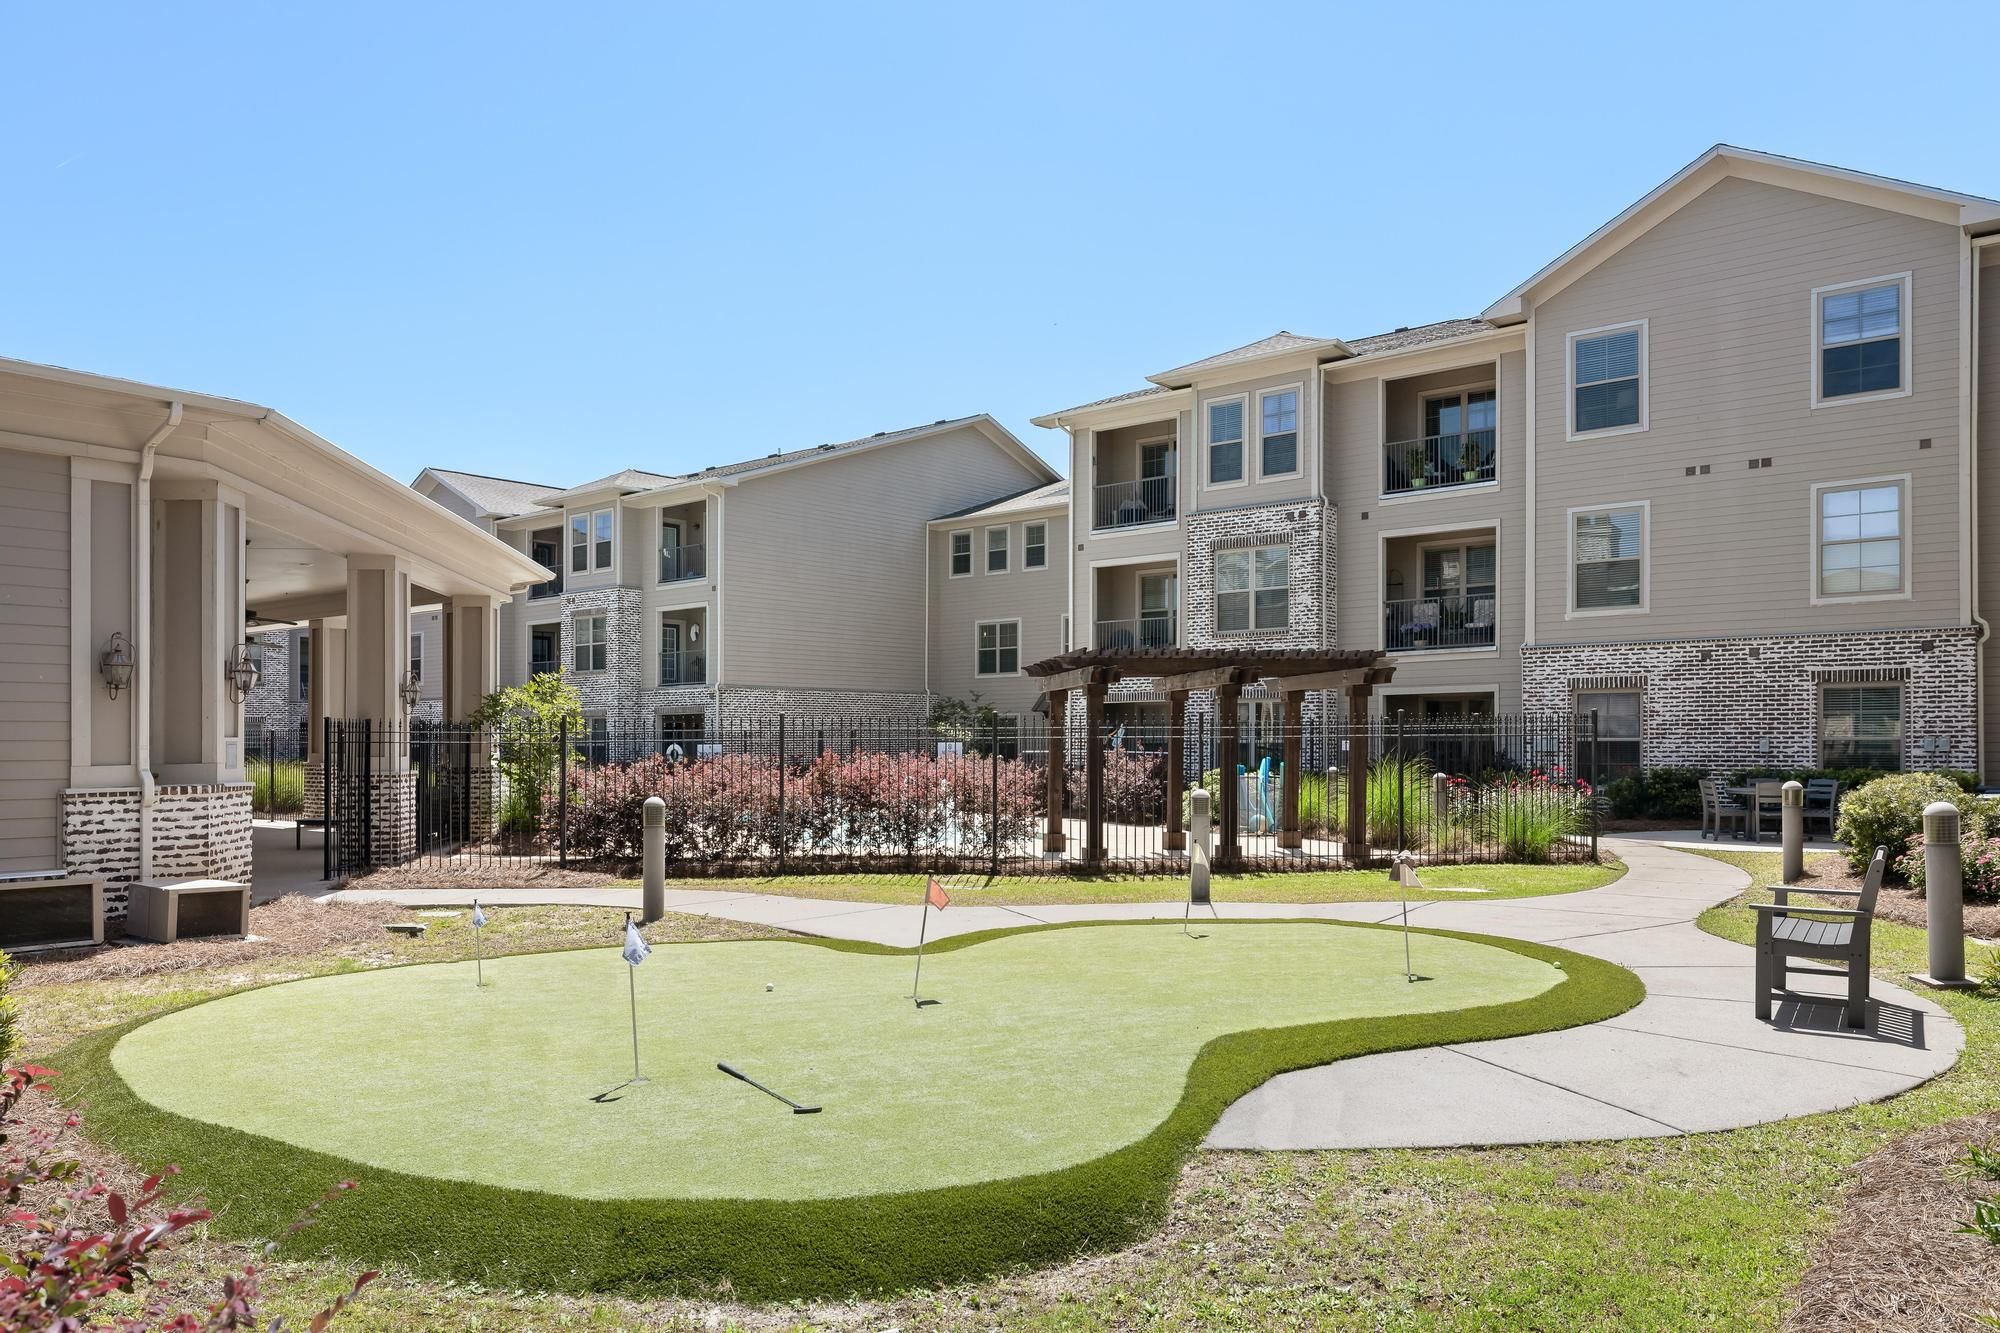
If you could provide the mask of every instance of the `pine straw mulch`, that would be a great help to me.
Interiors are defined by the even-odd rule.
[[[496,888],[529,889],[568,888],[592,889],[618,886],[637,875],[621,873],[629,868],[616,866],[591,870],[569,869],[537,862],[467,858],[441,862],[418,860],[405,865],[377,869],[349,879],[340,886],[343,890],[394,891],[417,889],[461,889],[482,890]]]
[[[304,896],[287,896],[250,909],[250,937],[239,939],[196,938],[170,944],[140,943],[28,955],[19,959],[21,987],[132,978],[197,969],[223,967],[274,957],[298,955],[382,942],[385,922],[408,918],[408,910],[387,904],[320,903]]]
[[[1970,1169],[1964,1161],[1969,1143],[2000,1147],[2000,1111],[1932,1126],[1897,1141],[1860,1163],[1837,1227],[1796,1289],[1797,1304],[1785,1327],[1789,1333],[1834,1333],[1857,1329],[1918,1333],[1992,1329],[2000,1304],[2000,1244],[1957,1230],[1972,1217],[1975,1202],[2000,1192],[2000,1183]]]
[[[1808,854],[1805,864],[1805,878],[1793,888],[1809,890],[1814,886],[1860,890],[1864,877],[1851,872],[1843,855],[1835,853]],[[1885,883],[1878,896],[1876,912],[1882,918],[1922,929],[1928,925],[1926,898],[1906,887]],[[1968,935],[1982,939],[2000,938],[2000,903],[1968,901],[1964,905],[1964,928]]]

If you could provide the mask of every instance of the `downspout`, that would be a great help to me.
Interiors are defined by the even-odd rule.
[[[1970,517],[1967,528],[1970,621],[1978,630],[1975,643],[1975,761],[1982,785],[1987,782],[1985,729],[1988,716],[1987,677],[1984,652],[1993,635],[1980,603],[1979,566],[1980,526],[1978,496],[1979,403],[1980,273],[1981,250],[2000,242],[2000,235],[1970,239],[1963,256],[1965,267],[1965,347],[1962,362],[1965,371],[1962,388],[1964,406],[1966,494],[1961,501]]]
[[[715,713],[718,739],[722,723],[722,705],[721,696],[724,660],[723,656],[726,585],[724,580],[725,488],[720,486],[704,486],[703,490],[714,499],[713,559],[711,565],[715,594],[713,623],[710,627],[710,656],[714,669],[710,687]]]
[[[183,403],[178,399],[170,400],[168,417],[142,445],[135,493],[133,528],[137,612],[133,656],[138,678],[135,700],[136,730],[134,752],[141,793],[138,880],[145,881],[153,878],[153,848],[152,825],[157,799],[157,786],[151,764],[151,717],[152,611],[151,508],[150,487],[157,448],[183,421]]]

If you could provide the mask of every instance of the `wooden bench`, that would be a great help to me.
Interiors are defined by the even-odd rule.
[[[1886,847],[1876,848],[1861,890],[1815,888],[1798,891],[1855,900],[1854,908],[1789,903],[1790,888],[1773,887],[1774,903],[1752,905],[1757,914],[1755,1012],[1759,1021],[1771,1020],[1773,996],[1787,991],[1788,958],[1803,957],[1844,962],[1847,976],[1846,1025],[1851,1028],[1866,1027],[1873,911],[1886,868]]]
[[[303,829],[308,826],[316,827],[324,832],[328,825],[328,821],[323,817],[313,817],[297,816],[295,820],[295,849],[302,850],[303,842]]]

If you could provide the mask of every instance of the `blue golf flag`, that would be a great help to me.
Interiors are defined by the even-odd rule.
[[[626,928],[622,956],[629,964],[635,967],[645,960],[652,951],[640,934],[636,925],[628,918]]]
[[[487,923],[487,919],[476,899],[475,902],[473,915],[470,923],[476,928],[483,928]]]

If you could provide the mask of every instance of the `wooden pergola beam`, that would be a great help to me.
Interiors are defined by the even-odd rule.
[[[1088,687],[1092,685],[1108,685],[1121,677],[1116,668],[1100,666],[1088,666],[1073,669],[1040,678],[1039,685],[1043,691],[1053,696],[1056,692]]]
[[[1282,695],[1288,695],[1327,690],[1344,691],[1358,684],[1368,683],[1369,672],[1364,669],[1349,669],[1294,676],[1275,676],[1264,679],[1267,688]]]
[[[1254,672],[1247,667],[1222,667],[1204,669],[1179,675],[1158,677],[1158,688],[1168,692],[1218,689],[1227,686],[1239,689],[1253,678]]]

